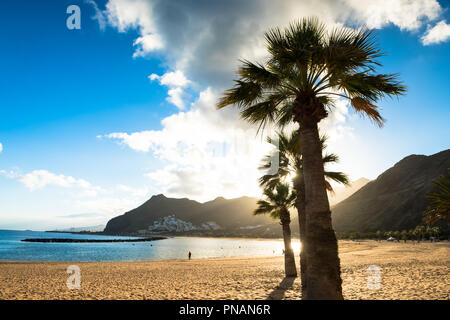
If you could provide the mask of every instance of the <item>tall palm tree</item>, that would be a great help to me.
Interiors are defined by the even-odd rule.
[[[284,243],[285,269],[286,277],[297,277],[297,272],[295,262],[294,254],[291,243],[290,215],[289,208],[293,206],[296,198],[295,192],[291,191],[289,184],[285,183],[279,183],[273,188],[268,188],[264,190],[265,200],[258,200],[257,204],[258,206],[254,213],[255,215],[264,214],[270,214],[272,218],[279,219],[282,227]]]
[[[381,65],[377,60],[382,54],[374,38],[373,32],[364,28],[357,30],[339,27],[328,33],[325,25],[315,18],[304,18],[292,24],[284,30],[274,28],[265,33],[269,58],[261,64],[243,60],[237,72],[239,78],[235,82],[235,86],[224,93],[218,104],[218,109],[235,104],[241,111],[241,116],[252,123],[257,123],[261,129],[268,123],[273,122],[281,126],[294,122],[300,124],[301,149],[306,202],[306,242],[305,253],[307,257],[307,289],[304,299],[343,299],[337,241],[331,222],[331,213],[326,190],[322,157],[322,151],[318,129],[318,123],[328,116],[328,112],[333,109],[335,98],[346,99],[357,113],[368,117],[381,127],[384,121],[376,104],[382,98],[402,95],[407,91],[395,74],[375,74],[376,67]]]
[[[450,226],[450,167],[447,172],[449,176],[441,175],[439,179],[434,182],[436,189],[435,191],[427,195],[426,198],[430,201],[426,209],[423,214],[425,222],[429,224],[432,224],[440,220],[447,220],[447,222]]]
[[[266,170],[272,167],[274,157],[278,156],[278,169],[276,172],[264,175],[259,180],[260,186],[264,188],[270,188],[282,181],[284,181],[290,176],[294,176],[293,182],[297,197],[295,205],[297,209],[298,215],[301,246],[300,257],[300,267],[302,288],[302,292],[306,292],[306,273],[307,265],[304,246],[307,245],[305,240],[306,232],[304,184],[302,162],[300,152],[300,147],[299,130],[293,130],[289,136],[283,132],[278,132],[275,140],[269,136],[267,139],[268,143],[272,144],[275,148],[272,153],[265,156],[259,169]],[[349,185],[349,179],[343,172],[325,171],[325,181],[328,192],[334,192],[330,181],[334,181],[345,185]],[[338,156],[334,154],[325,154],[322,158],[324,165],[338,161]],[[321,136],[322,151],[326,148],[326,136]]]

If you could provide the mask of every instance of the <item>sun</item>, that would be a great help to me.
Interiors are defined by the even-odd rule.
[[[293,249],[293,250],[295,253],[299,253],[301,248],[301,242],[299,241],[292,241],[291,245]]]
[[[293,172],[290,173],[283,178],[282,181],[285,183],[291,183],[295,177],[295,173]]]

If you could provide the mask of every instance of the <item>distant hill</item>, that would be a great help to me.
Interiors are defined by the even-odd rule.
[[[418,155],[411,155],[403,159],[380,175],[377,179],[368,183],[348,198],[335,206],[332,211],[333,224],[336,231],[354,231],[399,230],[413,228],[422,222],[422,214],[428,202],[424,196],[433,189],[432,181],[445,173],[450,166],[450,149],[430,156]]]
[[[360,179],[353,181],[350,185],[343,187],[338,187],[334,189],[334,193],[329,193],[329,196],[328,194],[330,205],[332,206],[344,200],[366,185],[370,180],[366,178],[360,178]]]
[[[202,203],[184,198],[182,199],[168,198],[161,194],[152,197],[146,202],[137,208],[110,220],[105,227],[105,233],[129,233],[147,229],[155,221],[161,218],[173,215],[177,218],[191,223],[195,225],[199,225],[209,222],[214,222],[224,229],[230,229],[244,227],[249,227],[274,223],[269,216],[253,216],[253,211],[256,207],[257,198],[243,197],[232,199],[226,199],[220,197],[208,202]]]
[[[103,225],[88,226],[84,227],[74,227],[62,229],[58,229],[54,231],[63,232],[63,231],[70,232],[101,232],[104,230],[105,226],[105,225],[101,224]]]

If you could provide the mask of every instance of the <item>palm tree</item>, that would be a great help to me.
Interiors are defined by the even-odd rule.
[[[416,227],[413,232],[415,233],[413,234],[417,237],[417,241],[420,242],[423,238],[425,231],[425,227],[423,226],[416,226]]]
[[[283,132],[278,132],[275,140],[269,136],[267,139],[268,143],[272,144],[275,148],[272,153],[265,156],[259,169],[264,170],[271,169],[273,157],[278,156],[278,170],[274,173],[264,175],[259,180],[261,188],[272,188],[279,183],[286,180],[290,176],[294,176],[293,182],[297,196],[295,204],[298,214],[301,247],[300,256],[300,267],[302,288],[302,292],[306,292],[306,271],[307,265],[305,251],[306,226],[304,184],[302,162],[300,152],[299,130],[294,130],[288,135]],[[349,185],[349,179],[343,172],[325,171],[325,181],[328,192],[334,192],[330,181],[334,181],[345,185]],[[327,154],[322,158],[324,165],[338,161],[338,156],[334,154]],[[326,148],[327,136],[321,136],[322,150]]]
[[[411,229],[409,230],[408,231],[408,237],[412,240],[414,240],[415,233],[415,229]]]
[[[270,122],[283,126],[293,122],[300,124],[301,149],[306,202],[306,242],[305,253],[307,257],[307,290],[303,296],[307,299],[343,299],[337,241],[331,222],[331,214],[326,189],[318,124],[333,107],[336,98],[346,99],[357,113],[368,117],[381,127],[384,121],[376,104],[382,98],[402,95],[407,91],[394,74],[375,74],[376,67],[381,65],[377,60],[382,54],[375,41],[373,31],[363,28],[356,30],[340,27],[328,32],[325,25],[315,18],[304,18],[283,30],[274,28],[265,33],[269,58],[261,64],[243,60],[237,72],[239,78],[235,82],[235,86],[225,92],[218,104],[218,109],[235,104],[241,111],[241,116],[252,123],[259,124],[260,129]]]
[[[408,238],[408,231],[404,230],[401,232],[401,239],[404,240],[405,244],[407,242]]]
[[[423,214],[425,222],[429,224],[432,224],[440,220],[447,220],[447,222],[450,226],[450,180],[448,176],[441,175],[439,179],[432,182],[435,184],[436,190],[425,197],[430,201],[426,209]],[[450,167],[448,170],[448,174],[450,177]]]
[[[383,237],[383,233],[379,230],[377,231],[376,232],[376,237],[378,241],[381,241]]]
[[[284,243],[285,269],[286,277],[297,277],[297,272],[295,262],[294,254],[291,243],[290,215],[289,208],[293,206],[296,198],[295,192],[291,192],[289,184],[283,183],[279,183],[273,188],[268,188],[264,190],[265,200],[258,200],[257,204],[258,206],[254,213],[255,215],[264,214],[270,214],[272,218],[279,219],[282,227]]]
[[[433,227],[432,230],[433,236],[437,238],[439,238],[441,231],[440,227]]]

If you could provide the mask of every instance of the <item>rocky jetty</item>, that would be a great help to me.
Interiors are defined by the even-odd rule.
[[[151,237],[131,239],[79,239],[57,238],[29,238],[20,240],[26,242],[38,242],[53,243],[51,242],[60,243],[91,243],[114,242],[144,242],[160,240],[167,239],[167,237],[157,236],[159,237]]]

